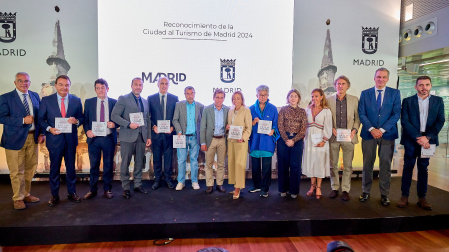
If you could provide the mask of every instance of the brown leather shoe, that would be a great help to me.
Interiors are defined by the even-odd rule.
[[[349,193],[345,191],[343,191],[342,194],[341,199],[344,201],[349,201],[350,197],[349,198]]]
[[[400,208],[404,208],[409,204],[408,199],[408,197],[401,196],[401,197],[397,205]]]
[[[84,200],[88,200],[94,198],[96,195],[97,197],[97,192],[95,191],[96,192],[89,191],[83,198]]]
[[[216,190],[222,193],[226,193],[226,191],[223,187],[222,185],[217,185],[216,188]]]
[[[329,198],[334,199],[338,196],[339,192],[340,191],[335,190],[332,190],[329,196]]]
[[[14,209],[17,210],[22,210],[26,208],[25,204],[23,200],[18,200],[14,201]]]
[[[67,199],[68,199],[73,202],[78,203],[82,202],[81,201],[80,195],[79,197],[76,193],[72,193],[74,194],[68,194]]]
[[[419,198],[417,204],[420,207],[426,210],[432,210],[432,209],[431,205],[427,202],[425,198]]]
[[[40,201],[40,199],[34,196],[30,195],[28,196],[23,199],[25,201],[23,202],[30,203],[36,203]]]
[[[213,186],[207,186],[206,193],[207,194],[211,194],[213,191]]]
[[[105,191],[104,193],[104,197],[106,197],[108,199],[112,199],[113,198],[113,194],[112,191]]]
[[[58,205],[59,199],[59,195],[55,196],[52,196],[50,200],[48,202],[48,206],[52,207],[56,205],[57,203]]]

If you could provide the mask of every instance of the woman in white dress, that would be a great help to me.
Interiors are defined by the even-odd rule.
[[[322,195],[321,188],[321,183],[323,178],[330,176],[330,159],[328,139],[332,136],[332,114],[330,109],[328,108],[323,90],[319,89],[314,89],[311,94],[312,101],[306,109],[307,119],[308,123],[307,130],[304,141],[304,153],[302,166],[304,175],[311,178],[311,187],[307,194],[308,197],[316,196],[317,199],[320,199]]]

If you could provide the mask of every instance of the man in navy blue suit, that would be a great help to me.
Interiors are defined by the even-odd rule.
[[[99,79],[95,81],[94,86],[97,97],[86,99],[84,106],[84,131],[86,132],[90,165],[90,191],[82,198],[86,200],[93,198],[97,195],[99,175],[99,170],[101,159],[101,153],[103,153],[103,182],[104,196],[108,199],[113,198],[112,188],[113,170],[113,161],[115,149],[117,142],[117,133],[115,123],[111,121],[111,113],[117,101],[115,99],[107,97],[107,93],[109,89],[107,81],[103,79]],[[94,134],[98,132],[98,134],[102,133],[100,137]],[[94,129],[93,121],[97,127]],[[102,127],[97,125],[102,123]]]
[[[445,121],[444,114],[444,103],[441,97],[430,95],[430,91],[432,86],[430,77],[426,76],[417,77],[415,87],[417,94],[404,99],[402,104],[401,119],[401,124],[403,128],[401,139],[401,144],[404,145],[404,161],[401,190],[402,195],[398,203],[398,207],[403,208],[407,206],[413,171],[416,162],[417,160],[418,177],[417,184],[418,206],[426,210],[432,210],[431,206],[426,200],[428,176],[427,169],[429,162],[429,158],[421,158],[421,148],[429,149],[431,144],[439,146],[438,135],[443,126]]]
[[[162,174],[162,166],[164,166],[164,172],[163,172],[168,188],[174,189],[173,183],[171,182],[172,170],[173,143],[174,127],[172,122],[176,103],[179,101],[177,96],[168,93],[169,83],[169,79],[165,77],[161,77],[158,81],[159,92],[148,97],[149,110],[151,115],[151,127],[155,134],[152,134],[152,139],[153,161],[154,165],[155,181],[152,187],[153,191],[157,189],[161,186]],[[170,120],[170,133],[159,133],[157,124],[159,120]],[[162,156],[165,159],[162,161]]]
[[[368,200],[373,180],[373,169],[376,158],[376,149],[378,149],[379,161],[379,185],[381,196],[381,204],[387,207],[390,203],[389,196],[391,177],[391,163],[394,151],[394,142],[398,137],[397,123],[400,117],[401,109],[400,91],[386,86],[389,79],[389,71],[385,68],[380,68],[376,70],[374,78],[375,83],[375,87],[362,91],[360,98],[358,110],[360,120],[363,126],[360,134],[362,139],[363,167],[362,186],[363,192],[359,198],[362,203]]]
[[[55,81],[55,86],[57,93],[51,95],[43,98],[38,113],[38,118],[40,126],[46,133],[46,146],[49,152],[50,160],[50,179],[49,177],[51,192],[52,196],[48,203],[49,206],[55,206],[59,201],[60,171],[63,156],[64,157],[66,169],[66,179],[68,195],[67,197],[70,201],[78,203],[82,201],[76,193],[75,183],[76,181],[75,166],[76,148],[78,144],[77,127],[82,125],[84,120],[81,101],[79,98],[69,93],[71,82],[68,76],[64,75],[59,75]],[[71,133],[61,133],[62,126],[69,124],[67,128],[71,130]],[[63,121],[58,126],[56,123],[57,119]]]
[[[31,184],[38,162],[37,147],[37,143],[44,143],[45,137],[41,134],[37,118],[40,101],[38,94],[28,90],[31,83],[29,75],[24,72],[18,72],[15,77],[15,82],[16,89],[0,96],[0,123],[4,125],[0,146],[5,148],[6,159],[10,173],[11,182],[13,193],[14,209],[19,210],[26,208],[25,203],[32,203],[39,202],[39,198],[35,197],[30,194]]]

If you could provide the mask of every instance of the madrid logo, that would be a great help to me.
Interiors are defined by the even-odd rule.
[[[378,34],[379,26],[378,28],[372,27],[374,28],[366,27],[362,27],[362,51],[366,54],[373,54],[377,52],[378,46]]]
[[[4,43],[10,43],[16,40],[16,13],[12,14],[13,13],[4,13],[0,12],[0,41]]]
[[[220,78],[222,82],[227,83],[232,83],[235,79],[235,63],[236,59],[232,60],[220,59],[221,63],[220,72]]]

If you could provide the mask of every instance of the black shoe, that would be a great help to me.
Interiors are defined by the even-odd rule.
[[[52,207],[56,205],[57,203],[58,205],[59,199],[59,195],[55,196],[52,196],[50,200],[48,202],[48,206]]]
[[[216,188],[216,190],[222,193],[226,193],[226,191],[223,187],[222,185],[217,185]]]
[[[248,190],[250,193],[260,192],[262,190],[260,188],[252,187]]]
[[[363,192],[359,198],[359,201],[362,202],[363,202],[367,201],[370,195],[371,194],[367,193]]]
[[[113,198],[113,194],[112,191],[109,190],[104,192],[104,197],[108,199],[112,199]]]
[[[142,186],[137,186],[139,187],[135,187],[134,190],[136,192],[137,192],[144,194],[148,194],[148,190],[147,192]]]
[[[381,197],[381,204],[384,206],[388,206],[390,205],[390,201],[388,197],[383,195]]]
[[[260,193],[260,197],[267,198],[268,196],[268,192],[261,191],[263,192]]]
[[[344,192],[343,190],[341,199],[344,201],[349,201],[350,197],[349,198],[349,193],[345,191]]]
[[[172,190],[175,188],[174,184],[171,182],[167,182],[167,187]]]
[[[129,199],[131,197],[130,190],[124,190],[123,195],[123,196],[125,199]]]
[[[80,195],[79,197],[76,193],[72,193],[74,194],[68,194],[67,198],[71,201],[76,203],[80,203],[81,201]]]
[[[334,199],[339,195],[339,191],[335,190],[332,190],[329,196],[329,198]]]
[[[155,181],[152,187],[153,190],[158,190],[156,189],[160,188],[161,184],[160,186],[160,181]]]
[[[213,186],[208,186],[206,190],[206,194],[211,194],[213,191]]]

